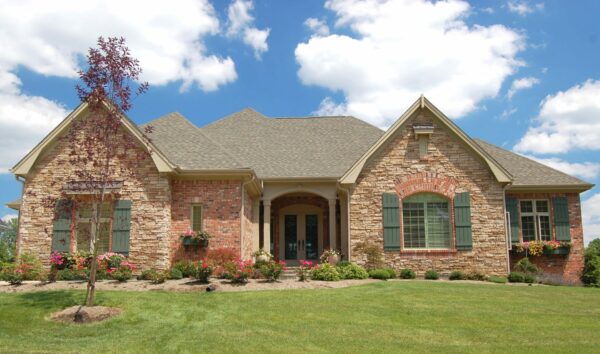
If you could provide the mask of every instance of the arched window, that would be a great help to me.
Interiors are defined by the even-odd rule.
[[[403,216],[404,248],[409,249],[447,249],[451,248],[451,236],[450,209],[448,200],[438,195],[430,193],[421,193],[403,199]]]

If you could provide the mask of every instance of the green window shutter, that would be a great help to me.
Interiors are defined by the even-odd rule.
[[[561,241],[571,241],[570,232],[570,226],[568,206],[568,201],[566,197],[557,197],[553,198],[554,220],[555,227],[556,233],[556,240]]]
[[[72,202],[68,200],[62,199],[57,201],[55,209],[55,219],[53,224],[52,251],[61,252],[69,252],[70,250],[71,218]]]
[[[464,192],[462,193],[457,193],[454,198],[455,227],[456,233],[456,249],[463,251],[472,250],[472,232],[471,223],[470,200],[470,196],[469,192]]]
[[[396,251],[400,250],[400,224],[399,201],[397,195],[393,193],[383,193],[383,217],[384,239],[384,250],[389,251]]]
[[[199,205],[193,205],[192,208],[192,230],[195,231],[202,231],[202,207]]]
[[[128,254],[129,250],[130,227],[131,223],[131,208],[132,202],[128,200],[118,200],[115,204],[112,227],[112,252]]]
[[[511,233],[511,243],[514,244],[519,243],[519,217],[518,200],[514,198],[507,197],[505,203],[506,201],[506,210],[509,214],[510,219],[509,220],[510,227]]]

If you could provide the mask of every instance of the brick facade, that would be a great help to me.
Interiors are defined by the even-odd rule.
[[[243,225],[243,229],[242,236],[243,242],[242,259],[251,259],[254,247],[253,243],[254,239],[254,235],[255,229],[254,230],[253,220],[254,206],[253,199],[245,189],[244,191],[244,204]]]
[[[129,257],[131,262],[143,268],[155,267],[163,269],[169,267],[169,250],[168,246],[171,215],[171,192],[168,178],[159,174],[151,158],[140,148],[131,149],[121,156],[113,169],[111,179],[124,181],[119,198],[132,201]],[[46,266],[49,266],[53,228],[54,212],[53,201],[62,198],[62,189],[66,182],[77,179],[75,172],[84,166],[71,166],[69,156],[72,152],[71,144],[63,140],[59,140],[56,145],[46,152],[34,165],[25,182],[19,229],[19,253],[30,252],[38,256]],[[129,133],[123,131],[118,137],[121,146],[126,145]],[[71,239],[73,240],[75,223],[72,223]],[[146,158],[140,159],[145,154]]]
[[[552,198],[557,197],[567,197],[569,214],[570,232],[572,246],[569,255],[552,255],[530,256],[530,261],[542,269],[545,275],[559,278],[563,281],[573,283],[579,283],[581,272],[583,268],[583,259],[584,247],[583,232],[581,214],[581,206],[579,194],[573,193],[514,193],[510,192],[506,195],[518,199],[543,199],[548,200],[552,232],[552,240],[556,239],[556,230],[553,222],[554,218],[554,210]],[[511,269],[524,256],[511,251],[510,257]],[[519,216],[519,240],[522,240],[521,218]]]
[[[421,275],[428,269],[435,269],[444,275],[454,270],[477,271],[492,275],[505,275],[507,271],[507,258],[504,221],[503,188],[497,181],[486,165],[427,110],[422,109],[415,113],[395,134],[390,142],[368,161],[359,176],[350,201],[350,221],[351,247],[362,241],[374,242],[383,248],[382,194],[395,192],[399,197],[402,205],[402,198],[421,192],[432,192],[443,196],[448,199],[452,211],[452,199],[457,192],[470,192],[473,247],[472,251],[457,251],[453,248],[449,250],[439,251],[414,251],[404,250],[393,252],[385,252],[385,262],[396,269],[411,268]],[[427,156],[419,158],[419,143],[415,138],[412,127],[413,123],[433,123],[435,129],[429,140]],[[366,259],[364,254],[353,251],[351,259],[358,263],[364,263]],[[454,219],[451,215],[450,220],[452,224]]]

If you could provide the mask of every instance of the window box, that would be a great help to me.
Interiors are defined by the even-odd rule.
[[[201,247],[205,248],[208,247],[208,239],[201,239],[190,236],[186,236],[182,238],[182,244],[185,246],[190,246]]]
[[[570,252],[570,247],[561,246],[561,247],[554,249],[548,250],[550,249],[544,249],[543,253],[546,255],[568,255]]]

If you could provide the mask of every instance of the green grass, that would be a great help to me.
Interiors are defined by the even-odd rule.
[[[50,322],[46,318],[50,313],[81,302],[84,294],[77,291],[71,291],[0,294],[0,352],[312,352],[362,353],[367,352],[576,352],[600,352],[600,289],[565,287],[536,287],[414,281],[384,282],[342,289],[248,292],[234,293],[100,292],[97,297],[99,305],[123,307],[124,315],[106,322],[88,325],[67,325]]]

